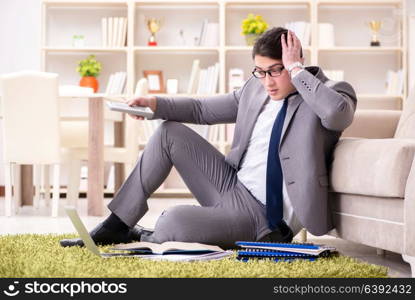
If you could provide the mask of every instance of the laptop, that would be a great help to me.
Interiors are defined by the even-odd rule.
[[[119,253],[109,253],[101,252],[93,240],[80,218],[75,208],[71,207],[66,207],[65,209],[66,213],[74,226],[80,237],[83,241],[86,248],[93,253],[98,256],[106,258],[110,257],[121,256],[128,256],[132,257],[135,256],[139,256],[134,254],[123,252],[124,253],[117,252]]]

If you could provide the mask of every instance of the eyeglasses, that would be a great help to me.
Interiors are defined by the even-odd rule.
[[[272,77],[276,77],[280,76],[282,72],[284,69],[284,67],[280,68],[268,70],[267,71],[254,69],[252,72],[253,76],[260,79],[265,78],[267,74]]]

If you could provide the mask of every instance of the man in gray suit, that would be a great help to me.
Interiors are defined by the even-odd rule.
[[[136,166],[109,205],[112,214],[91,232],[91,236],[97,243],[106,244],[136,240],[156,242],[173,241],[197,242],[218,245],[226,248],[233,247],[237,240],[290,242],[295,234],[303,227],[316,236],[326,234],[332,227],[328,197],[328,171],[331,163],[333,150],[343,130],[352,123],[357,101],[355,93],[351,85],[345,82],[335,82],[328,79],[319,67],[304,67],[300,41],[293,33],[283,28],[273,28],[264,33],[255,43],[252,54],[255,66],[252,75],[241,89],[228,94],[200,99],[186,98],[140,97],[129,102],[132,106],[148,106],[154,111],[154,119],[160,118],[165,120],[151,138]],[[173,165],[201,206],[182,205],[169,209],[160,216],[153,231],[147,231],[136,225],[148,209],[147,199],[163,183]],[[225,157],[203,138],[182,123],[204,124],[236,123],[233,143],[230,151]],[[62,246],[83,245],[82,241],[78,239],[60,241]]]

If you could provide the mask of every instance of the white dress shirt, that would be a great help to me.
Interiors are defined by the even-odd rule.
[[[272,100],[270,99],[263,107],[258,117],[249,141],[248,147],[242,159],[241,167],[237,174],[238,178],[242,183],[251,193],[254,197],[265,205],[266,205],[266,176],[268,152],[269,144],[273,125],[278,114],[283,104],[283,100]],[[283,179],[283,219],[292,230],[295,236],[301,229],[303,227],[296,217],[290,200],[287,192],[284,177]]]

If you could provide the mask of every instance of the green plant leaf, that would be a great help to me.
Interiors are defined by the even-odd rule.
[[[102,69],[102,64],[95,59],[95,55],[89,55],[86,59],[79,61],[76,70],[82,77],[91,76],[95,77],[99,76],[100,73]]]

